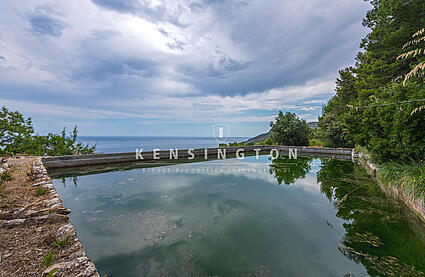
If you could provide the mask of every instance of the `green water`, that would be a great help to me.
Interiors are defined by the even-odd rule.
[[[114,276],[423,276],[425,271],[425,246],[422,228],[402,206],[384,195],[361,167],[350,162],[331,159],[305,158],[290,160],[284,158],[271,161],[263,155],[260,160],[250,157],[243,160],[234,159],[119,171],[55,180],[55,186],[66,207],[72,210],[70,217],[87,254],[94,262],[101,275]]]

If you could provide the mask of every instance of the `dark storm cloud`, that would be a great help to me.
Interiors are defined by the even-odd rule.
[[[365,10],[354,10],[346,9],[344,5],[335,5],[327,11],[325,4],[321,6],[311,6],[305,5],[301,2],[291,2],[292,7],[297,13],[292,13],[286,10],[289,6],[277,1],[265,1],[252,7],[246,2],[237,3],[229,1],[203,1],[202,6],[212,4],[217,11],[218,22],[228,30],[233,41],[242,46],[247,53],[252,53],[252,58],[248,60],[235,60],[225,54],[220,59],[221,65],[218,70],[211,65],[200,69],[193,65],[184,68],[195,84],[199,89],[208,93],[218,93],[228,95],[243,94],[254,91],[262,91],[274,88],[301,84],[311,79],[322,78],[334,73],[336,69],[351,63],[359,45],[359,40],[353,40],[353,30],[361,36],[361,19]]]
[[[125,14],[130,14],[147,20],[161,26],[165,23],[170,23],[185,30],[192,39],[203,38],[214,40],[214,33],[209,34],[204,32],[213,30],[221,35],[225,35],[228,42],[245,53],[245,57],[236,57],[217,42],[214,53],[201,58],[209,60],[192,63],[163,64],[163,66],[170,66],[181,73],[181,81],[190,83],[202,93],[224,95],[237,95],[263,91],[275,88],[303,84],[309,80],[328,77],[342,67],[351,63],[359,45],[361,30],[361,20],[365,9],[353,9],[349,6],[360,7],[352,1],[341,2],[335,0],[297,1],[273,1],[269,0],[257,1],[211,1],[207,0],[195,1],[186,6],[178,1],[154,1],[123,0],[91,0],[99,7]],[[116,77],[121,73],[126,77],[128,73],[124,68],[132,68],[124,58],[122,67],[111,62],[111,69],[105,68],[93,71],[92,77],[102,82],[111,71]],[[169,30],[163,27],[158,27],[157,31],[170,40],[164,44],[171,50],[184,51],[190,42],[180,40]],[[150,72],[150,76],[164,78],[161,71]],[[202,22],[204,15],[211,15],[210,22]],[[353,29],[358,35],[359,39],[353,40]],[[103,39],[101,34],[97,34],[97,39]],[[189,19],[200,14],[200,18]],[[108,62],[99,62],[107,66]],[[148,58],[153,61],[156,56]],[[204,28],[197,27],[204,24]],[[141,57],[134,56],[136,60]],[[120,81],[114,77],[115,82]],[[97,60],[91,61],[96,64]]]

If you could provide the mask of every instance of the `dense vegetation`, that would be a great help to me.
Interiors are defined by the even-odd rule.
[[[6,107],[2,107],[0,113],[0,154],[3,155],[26,154],[33,155],[47,155],[51,156],[81,154],[89,154],[95,152],[95,146],[89,146],[77,141],[77,126],[67,137],[65,129],[59,134],[50,133],[46,135],[40,135],[35,133],[32,123],[31,118],[25,119],[22,114],[16,111],[9,111]]]
[[[403,186],[411,188],[418,187],[425,188],[424,177],[424,165],[422,161],[425,155],[425,85],[423,75],[425,67],[425,1],[421,0],[402,1],[398,0],[372,0],[372,8],[364,17],[363,25],[372,30],[361,42],[362,51],[357,54],[355,65],[339,71],[339,76],[336,82],[336,95],[327,103],[319,120],[320,137],[326,146],[337,147],[359,147],[369,152],[373,160],[381,165],[383,178],[390,181],[402,180]]]
[[[408,162],[421,160],[425,154],[425,110],[416,109],[425,103],[425,84],[419,73],[424,60],[423,52],[424,38],[421,32],[415,33],[425,26],[425,1],[420,0],[404,1],[384,0],[376,1],[371,1],[373,7],[367,14],[363,22],[364,26],[371,28],[371,32],[361,41],[362,52],[358,53],[355,66],[346,68],[339,72],[339,77],[336,82],[336,94],[323,109],[323,113],[319,120],[321,136],[326,146],[341,147],[353,147],[357,145],[368,148],[375,161],[382,162],[393,160]],[[409,43],[414,35],[413,42]],[[415,68],[415,72],[410,71]]]

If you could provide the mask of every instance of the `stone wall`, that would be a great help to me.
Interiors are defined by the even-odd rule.
[[[0,276],[44,276],[52,272],[57,276],[91,276],[98,277],[99,275],[93,263],[87,256],[76,234],[74,227],[67,216],[71,211],[63,207],[62,202],[40,158],[28,157],[20,157],[9,160],[1,165],[2,171],[10,170],[15,178],[5,184],[5,200],[10,202],[0,212],[0,234],[2,242]],[[42,266],[43,257],[53,251],[55,256],[52,263]],[[36,195],[37,187],[44,191],[43,195]],[[63,246],[54,245],[58,241],[66,241]],[[14,240],[7,241],[10,236]]]
[[[420,199],[415,199],[404,191],[400,189],[395,186],[381,182],[379,176],[379,168],[374,164],[370,160],[368,156],[361,153],[359,153],[359,161],[365,168],[368,172],[378,183],[380,187],[384,192],[388,194],[396,197],[403,201],[406,205],[408,207],[425,223],[425,207],[424,198]]]

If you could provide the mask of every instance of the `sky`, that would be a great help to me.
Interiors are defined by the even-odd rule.
[[[369,31],[360,24],[371,4],[360,0],[177,0],[28,0],[24,1],[2,0],[0,4],[0,105],[19,111],[27,117],[32,117],[36,131],[41,134],[78,126],[80,136],[212,136],[212,125],[225,123],[231,127],[230,136],[253,136],[266,131],[279,110],[293,112],[308,122],[316,121],[323,105],[334,95],[335,81],[339,69],[352,65],[361,40]]]

